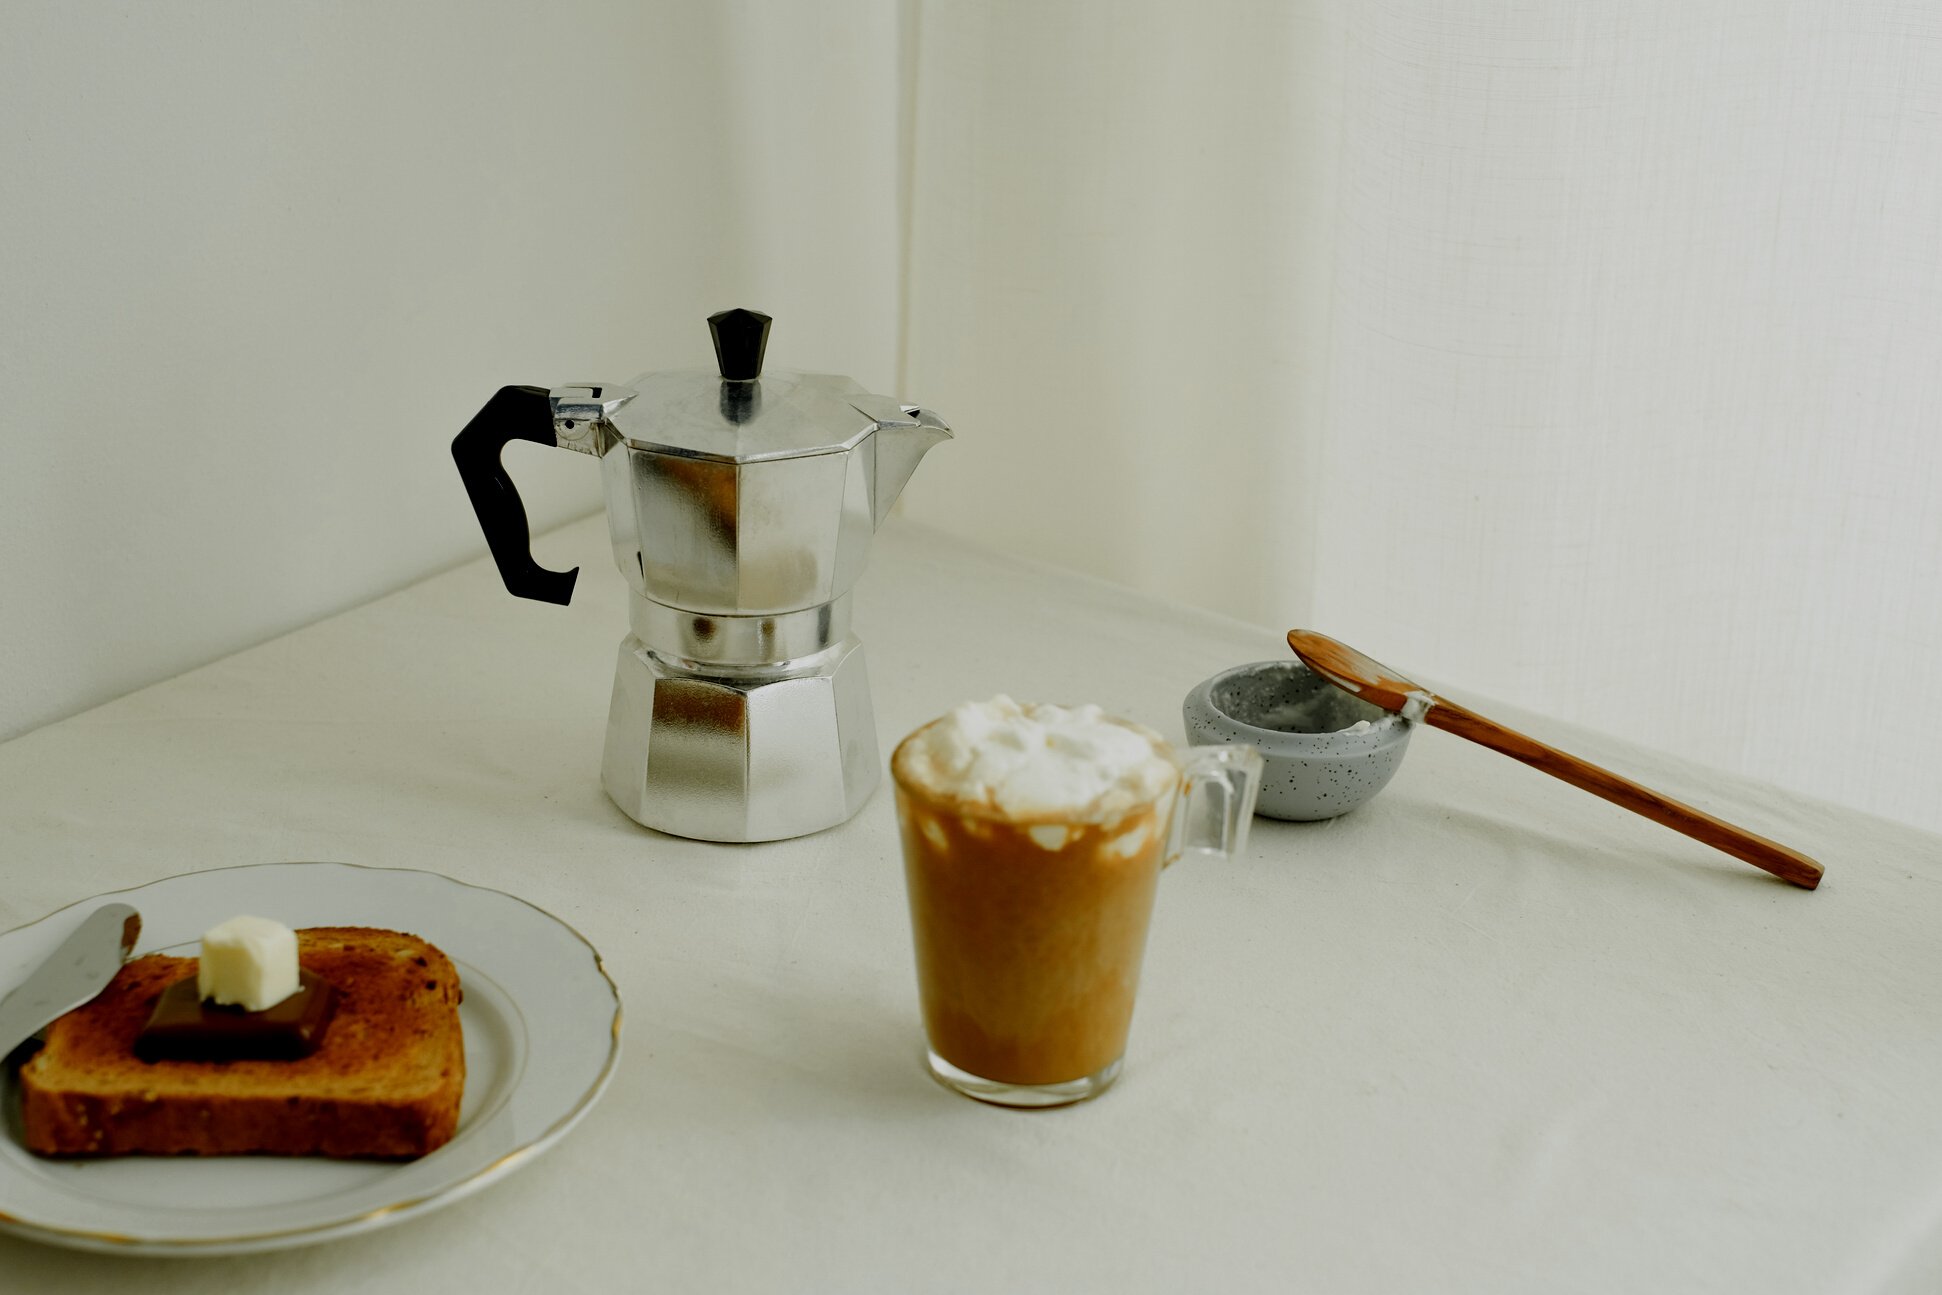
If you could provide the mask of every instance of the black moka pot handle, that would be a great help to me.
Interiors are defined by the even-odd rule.
[[[515,438],[551,447],[557,445],[548,390],[531,386],[503,386],[452,441],[452,454],[507,590],[520,597],[564,605],[570,601],[579,568],[561,572],[541,567],[531,556],[529,523],[516,486],[500,461],[505,444]]]

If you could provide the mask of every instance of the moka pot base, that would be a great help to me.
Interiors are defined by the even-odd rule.
[[[682,611],[636,596],[631,599],[631,631],[619,648],[602,771],[603,787],[624,813],[645,826],[674,835],[721,842],[760,842],[800,836],[838,825],[859,810],[880,780],[878,747],[861,642],[849,630],[848,594],[828,604],[774,616],[719,616]]]

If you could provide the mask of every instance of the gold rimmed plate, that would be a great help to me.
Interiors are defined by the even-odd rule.
[[[238,912],[270,917],[292,927],[369,926],[408,931],[428,939],[450,955],[460,974],[467,1076],[458,1130],[450,1144],[407,1164],[275,1157],[122,1157],[94,1160],[51,1160],[31,1155],[22,1143],[16,1075],[0,1073],[0,1230],[68,1247],[126,1254],[173,1255],[235,1254],[305,1245],[390,1225],[450,1203],[507,1174],[562,1137],[588,1111],[607,1085],[619,1060],[621,1013],[618,991],[592,945],[565,923],[525,900],[430,872],[329,863],[274,863],[188,873],[111,894],[141,910],[144,931],[136,953],[194,954],[202,931]],[[93,897],[0,935],[0,997],[27,976],[106,896]]]

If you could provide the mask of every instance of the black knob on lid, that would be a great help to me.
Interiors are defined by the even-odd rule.
[[[717,313],[708,318],[722,379],[732,381],[747,381],[760,377],[771,316],[740,308]]]

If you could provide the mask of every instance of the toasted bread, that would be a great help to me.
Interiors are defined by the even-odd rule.
[[[336,990],[336,1011],[317,1051],[298,1060],[141,1061],[133,1047],[159,996],[173,982],[196,973],[197,959],[154,954],[127,963],[102,994],[49,1026],[45,1045],[21,1070],[22,1114],[27,1148],[41,1155],[218,1154],[256,1153],[412,1159],[445,1144],[455,1132],[464,1080],[459,977],[447,956],[419,937],[375,928],[308,928],[297,933],[300,964]]]

